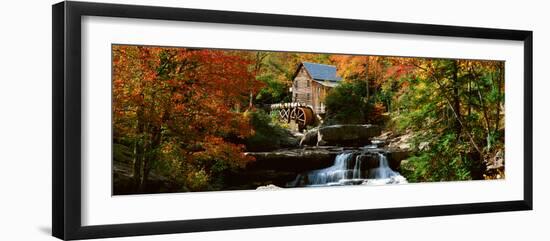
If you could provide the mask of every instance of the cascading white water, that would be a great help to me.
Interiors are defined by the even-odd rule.
[[[366,178],[366,171],[361,158],[354,158],[355,156],[353,152],[345,152],[336,156],[335,160],[333,165],[327,168],[311,171],[302,175],[298,175],[294,181],[290,182],[287,186],[291,187],[300,186],[329,186],[346,185],[371,184],[375,185],[397,183],[406,183],[406,179],[397,172],[393,171],[389,166],[388,161],[385,155],[381,153],[378,154],[379,163],[379,167],[368,170],[368,178]]]
[[[378,153],[379,162],[379,166],[378,168],[374,168],[369,171],[369,179],[385,179],[390,178],[393,176],[399,175],[399,173],[394,172],[389,166],[387,158],[384,154]]]
[[[407,183],[406,179],[397,172],[393,171],[390,167],[386,156],[382,153],[378,153],[379,167],[369,170],[369,179],[366,180],[365,184],[375,185],[386,184],[394,184]]]
[[[355,162],[355,165],[353,171],[353,179],[361,179],[362,175],[361,170],[361,162],[362,162],[360,158],[357,158]]]
[[[361,178],[363,175],[361,169],[360,160],[359,163],[355,160],[353,152],[345,152],[336,156],[333,166],[327,168],[311,171],[302,175],[298,175],[294,181],[288,184],[288,186],[322,186],[345,185],[351,182],[362,182]]]
[[[324,185],[342,185],[346,181],[351,179],[355,176],[360,174],[360,170],[357,166],[357,164],[351,164],[354,160],[354,156],[352,152],[345,152],[336,156],[335,161],[333,166],[323,169],[312,171],[308,173],[305,177],[305,181],[307,182],[307,185],[315,186]]]

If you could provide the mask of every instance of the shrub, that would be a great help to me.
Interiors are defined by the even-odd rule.
[[[363,124],[367,123],[374,124],[379,124],[383,121],[382,114],[385,110],[385,107],[380,103],[373,103],[366,98],[367,94],[367,86],[362,82],[344,82],[332,90],[327,96],[325,100],[326,110],[327,110],[325,124]]]
[[[294,145],[297,140],[295,140],[290,132],[286,129],[279,125],[275,119],[263,110],[255,110],[247,113],[250,117],[251,124],[253,128],[253,133],[250,137],[246,138],[245,143],[247,151],[268,151]]]

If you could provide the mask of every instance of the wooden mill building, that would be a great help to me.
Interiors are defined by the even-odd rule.
[[[325,114],[325,109],[324,100],[329,91],[333,88],[339,85],[342,78],[337,75],[337,70],[335,66],[329,65],[305,62],[302,62],[298,67],[294,75],[292,90],[292,98],[294,103],[303,103],[311,107],[315,114]]]

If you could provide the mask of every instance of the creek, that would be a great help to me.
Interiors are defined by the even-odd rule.
[[[406,178],[390,168],[386,152],[384,149],[378,148],[376,144],[372,144],[356,150],[347,150],[340,153],[334,158],[334,162],[332,166],[325,168],[308,171],[297,175],[293,181],[287,183],[285,187],[306,187],[329,186],[358,185],[371,185],[398,184],[407,183]]]

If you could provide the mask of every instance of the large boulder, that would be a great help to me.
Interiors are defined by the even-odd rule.
[[[271,184],[284,187],[289,182],[295,179],[298,174],[304,172],[328,167],[332,165],[336,156],[343,151],[343,148],[333,147],[312,147],[305,147],[297,149],[285,149],[267,152],[249,152],[244,155],[255,157],[255,161],[249,163],[245,168],[226,175],[226,185],[230,185],[230,189],[248,189]]]
[[[268,152],[249,152],[244,154],[255,157],[255,161],[248,164],[247,169],[255,169],[300,172],[322,168],[327,167],[332,165],[337,154],[341,152],[343,148],[327,147],[305,147],[307,148],[295,149],[286,149]]]
[[[295,135],[289,131],[285,131],[285,135],[280,141],[280,147],[283,148],[290,148],[297,147],[299,144],[299,140],[296,135]]]
[[[381,131],[379,127],[374,125],[355,125],[350,124],[346,125],[335,125],[327,126],[320,128],[317,132],[317,146],[363,146],[371,143],[371,138],[375,137],[380,135]]]
[[[413,133],[409,131],[408,130],[405,134],[397,135],[391,133],[386,137],[387,147],[392,149],[409,150],[412,148],[411,144],[413,137]],[[419,149],[423,149],[427,147],[429,143],[427,144],[422,144],[421,142],[422,146],[419,146]]]
[[[370,152],[371,151],[361,153],[357,156],[357,160],[361,160],[361,163],[367,167],[367,169],[377,168],[380,164],[380,159],[378,152],[384,153],[388,161],[388,164],[392,170],[399,170],[401,161],[409,157],[409,152],[404,150],[392,149],[385,149],[383,150],[378,150]]]
[[[388,160],[389,166],[394,170],[398,170],[400,169],[401,161],[406,159],[410,156],[410,152],[408,150],[402,149],[390,149],[386,151],[386,156]]]
[[[301,146],[313,146],[317,145],[318,133],[318,128],[314,128],[305,133],[305,134],[302,138],[299,144]]]
[[[259,152],[276,150],[284,148],[293,148],[299,146],[299,138],[290,131],[282,128],[275,131],[270,131],[258,132],[254,135],[246,139],[246,148],[248,151]]]
[[[298,174],[302,174],[310,171],[325,168],[334,165],[336,156],[344,152],[354,152],[353,157],[361,166],[361,170],[367,170],[379,167],[380,163],[380,154],[384,154],[388,161],[389,166],[394,170],[398,171],[401,161],[408,157],[408,152],[396,149],[376,148],[340,147],[332,146],[315,146],[313,147],[304,147],[297,149],[286,149],[267,152],[249,152],[245,155],[253,156],[256,160],[247,164],[246,168],[240,171],[233,173],[226,179],[228,183],[236,189],[248,189],[271,184],[283,187],[296,178]]]

